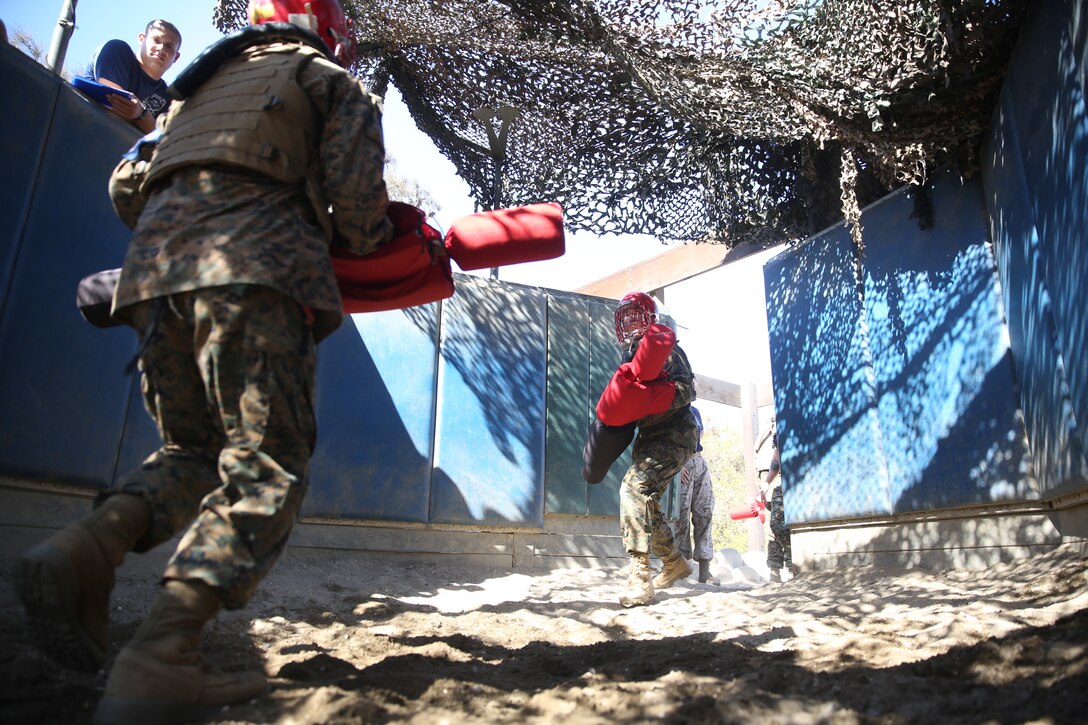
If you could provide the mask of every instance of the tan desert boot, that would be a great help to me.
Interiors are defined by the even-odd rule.
[[[649,563],[649,555],[645,553],[631,553],[631,559],[626,588],[620,597],[621,606],[628,607],[642,605],[652,602],[654,598],[654,588],[651,578],[652,574]]]
[[[662,570],[653,581],[653,586],[657,589],[664,589],[672,585],[673,583],[690,575],[692,570],[690,565],[684,557],[674,550],[673,554],[664,560]]]
[[[16,587],[25,609],[32,633],[40,650],[62,665],[82,671],[95,672],[103,665],[108,649],[109,599],[115,580],[114,571],[150,525],[150,507],[141,497],[118,493],[108,498],[84,521],[70,525],[29,550],[17,561],[14,574]]]
[[[163,592],[131,640],[120,652],[110,672],[103,697],[96,709],[93,720],[96,725],[127,725],[138,723],[169,725],[207,718],[226,706],[251,700],[267,691],[267,681],[263,672],[214,673],[202,667],[200,652],[200,634],[204,624],[215,616],[221,607],[221,596],[214,590],[201,582],[167,581]]]

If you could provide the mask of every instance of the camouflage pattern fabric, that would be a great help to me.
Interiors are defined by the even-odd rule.
[[[767,559],[768,568],[776,572],[792,561],[792,555],[789,530],[785,523],[784,517],[782,485],[774,485],[769,506],[769,525],[772,536],[768,542]]]
[[[684,351],[677,344],[663,367],[662,377],[676,383],[676,393],[669,411],[637,420],[638,432],[634,441],[632,464],[621,483],[620,496],[621,533],[627,553],[652,553],[662,560],[676,551],[673,535],[660,510],[661,498],[673,478],[695,452],[698,442],[698,430],[689,405],[695,397],[693,374]],[[624,363],[633,357],[636,346],[624,353]]]
[[[677,344],[662,369],[661,377],[657,378],[674,382],[676,387],[675,396],[668,410],[662,413],[644,417],[636,422],[640,428],[652,426],[668,419],[679,410],[687,408],[696,398],[692,368],[683,349]],[[624,362],[628,362],[633,358],[637,344],[625,356]]]
[[[687,559],[708,560],[713,559],[714,551],[712,535],[712,520],[715,502],[713,491],[712,480],[706,460],[697,451],[681,470],[679,486],[679,510],[675,533],[679,552]],[[694,556],[693,556],[691,536],[694,532]]]
[[[341,300],[329,257],[329,241],[316,222],[316,215],[304,184],[286,185],[258,173],[240,168],[194,166],[179,170],[153,192],[142,209],[127,208],[142,203],[140,195],[118,195],[113,200],[121,218],[138,217],[114,300],[114,318],[128,323],[127,308],[140,301],[198,289],[240,283],[270,286],[311,309],[315,315],[314,334],[318,342],[341,323]],[[321,194],[333,210],[334,242],[362,255],[391,240],[394,229],[385,214],[388,199],[383,177],[385,152],[381,128],[381,104],[344,70],[321,60],[304,65],[298,82],[322,119],[322,134],[311,151],[311,162],[320,169]],[[166,124],[184,121],[183,102]],[[116,189],[127,187],[121,178],[114,178]],[[256,71],[262,59],[250,60]]]
[[[662,560],[676,551],[673,535],[660,510],[661,498],[674,477],[694,453],[697,442],[697,435],[694,419],[688,409],[663,423],[647,428],[640,428],[634,442],[633,461],[621,483],[620,496],[621,531],[625,550],[629,553],[652,553]]]
[[[162,434],[163,446],[101,498],[120,492],[142,496],[151,506],[152,526],[135,550],[146,551],[188,528],[164,573],[164,579],[199,580],[221,592],[227,608],[241,608],[281,554],[307,489],[306,471],[317,439],[313,408],[315,365],[314,346],[305,314],[297,302],[271,288],[252,285],[231,285],[178,294],[134,305],[129,313],[144,343],[139,362],[145,406]]]

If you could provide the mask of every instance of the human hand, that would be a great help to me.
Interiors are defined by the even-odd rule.
[[[131,122],[135,121],[142,117],[145,112],[145,108],[139,100],[118,94],[109,93],[105,96],[108,102],[108,109],[116,115],[125,120]]]

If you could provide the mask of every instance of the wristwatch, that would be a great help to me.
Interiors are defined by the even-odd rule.
[[[150,111],[145,107],[140,115],[137,120],[142,120],[151,116],[152,115]]]

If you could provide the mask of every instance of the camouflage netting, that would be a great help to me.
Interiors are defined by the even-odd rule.
[[[399,90],[417,124],[457,167],[481,208],[557,200],[565,206],[568,227],[600,233],[645,233],[668,240],[767,245],[805,237],[843,218],[855,220],[861,207],[903,183],[921,183],[939,167],[952,166],[970,177],[1028,0],[350,0],[344,6],[355,22],[361,53],[354,71],[376,94],[384,95],[390,82]],[[496,161],[480,109],[517,109],[505,140],[505,156]],[[219,0],[214,22],[227,31],[243,26],[246,0]],[[496,114],[490,121],[496,138],[502,122]]]

